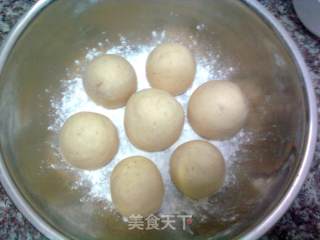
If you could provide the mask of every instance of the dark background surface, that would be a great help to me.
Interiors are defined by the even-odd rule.
[[[265,240],[283,240],[320,239],[320,144],[318,139],[317,148],[312,168],[305,183],[298,196],[289,210],[281,219],[262,239]],[[292,5],[291,0],[258,0],[278,19],[291,35],[300,49],[309,68],[315,89],[318,103],[320,99],[320,39],[306,30],[297,17]],[[16,208],[5,192],[0,183],[0,240],[13,240],[46,239],[43,235],[38,232],[23,216]],[[20,17],[34,4],[35,0],[0,0],[0,44],[2,44],[3,40]]]

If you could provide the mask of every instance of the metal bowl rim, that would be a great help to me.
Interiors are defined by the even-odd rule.
[[[299,192],[306,178],[312,163],[315,148],[317,133],[317,110],[315,94],[311,79],[305,62],[298,48],[288,33],[275,17],[259,3],[255,0],[242,0],[250,8],[257,13],[269,23],[282,39],[290,51],[303,78],[307,96],[308,106],[308,112],[309,126],[304,155],[299,169],[289,189],[282,198],[277,206],[267,215],[265,219],[252,229],[242,235],[242,239],[257,239],[267,232],[280,218],[288,209]],[[16,206],[31,223],[43,234],[50,239],[68,239],[51,226],[41,217],[34,210],[23,197],[10,176],[3,158],[0,151],[0,180],[6,191]],[[4,42],[1,49],[0,56],[0,74],[10,53],[18,39],[29,24],[37,15],[55,0],[40,0],[21,18]]]

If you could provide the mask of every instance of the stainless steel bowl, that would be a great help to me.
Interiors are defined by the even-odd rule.
[[[1,182],[18,208],[43,234],[52,239],[213,239],[221,237],[229,238],[256,239],[266,232],[285,212],[297,194],[308,172],[312,159],[316,137],[316,108],[313,88],[304,62],[296,46],[286,32],[270,14],[255,1],[209,0],[175,0],[151,1],[81,0],[56,1],[44,0],[38,2],[17,25],[3,46],[0,58],[1,77],[0,82],[0,144],[1,148],[0,171]],[[90,48],[107,37],[109,42],[100,46],[106,48],[118,45],[122,40],[119,34],[132,44],[148,44],[154,31],[161,32],[166,31],[165,40],[177,39],[188,44],[191,38],[199,43],[192,49],[199,58],[206,57],[214,67],[213,72],[225,71],[225,65],[230,67],[228,78],[239,84],[250,100],[250,116],[243,133],[250,133],[250,140],[244,141],[230,140],[239,145],[238,151],[232,156],[235,160],[232,168],[235,182],[209,200],[217,211],[208,215],[205,221],[195,221],[187,232],[169,231],[130,232],[121,218],[114,216],[101,200],[79,201],[89,190],[86,184],[75,189],[71,187],[77,177],[64,170],[50,167],[53,163],[61,160],[51,147],[57,133],[47,128],[56,117],[53,113],[52,98],[63,100],[63,89],[68,72],[76,72],[74,60],[82,58]],[[213,51],[215,58],[210,61]]]

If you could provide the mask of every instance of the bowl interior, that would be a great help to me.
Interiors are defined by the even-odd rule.
[[[27,27],[14,46],[3,69],[0,84],[0,142],[5,163],[11,176],[22,195],[40,216],[44,218],[52,227],[67,237],[78,239],[204,239],[224,236],[228,238],[239,236],[256,226],[278,203],[289,187],[301,163],[308,126],[306,94],[299,71],[286,46],[274,30],[243,2],[228,0],[186,0],[140,1],[58,0],[50,4]],[[177,98],[187,106],[186,99],[199,84],[208,80],[229,79],[239,84],[249,100],[250,110],[248,121],[244,129],[232,139],[215,143],[225,155],[228,169],[227,183],[219,193],[209,199],[199,203],[184,199],[172,184],[167,185],[165,205],[172,203],[172,196],[181,201],[170,208],[163,206],[159,213],[174,215],[192,214],[193,223],[183,229],[178,225],[176,230],[149,231],[129,230],[128,225],[112,208],[108,185],[110,172],[115,164],[123,156],[135,151],[127,147],[122,149],[114,162],[101,172],[88,172],[74,169],[65,162],[59,153],[57,138],[62,123],[69,115],[80,110],[105,111],[88,100],[83,91],[81,77],[86,64],[99,54],[106,52],[118,53],[128,57],[138,72],[140,88],[148,87],[144,75],[145,60],[149,51],[160,42],[179,42],[189,47],[197,59],[197,80],[194,86],[184,95]],[[142,155],[157,156],[154,160],[164,174],[169,169],[160,166],[168,163],[168,159],[176,145],[165,152],[152,155],[139,151]],[[123,109],[116,112],[104,112],[120,125]],[[180,138],[179,143],[185,142],[188,138]],[[162,163],[158,158],[164,158]]]

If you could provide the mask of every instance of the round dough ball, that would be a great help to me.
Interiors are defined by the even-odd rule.
[[[125,112],[125,127],[127,135],[131,142],[137,147],[143,150],[152,152],[153,151],[161,151],[171,146],[179,137],[181,133],[184,121],[184,113],[181,105],[177,102],[175,98],[165,91],[157,89],[148,89],[135,93],[129,100]]]
[[[236,134],[243,126],[246,120],[248,112],[247,100],[237,85],[229,81],[209,81],[198,88],[192,95],[189,102],[188,111],[188,119],[193,129],[201,136],[208,139],[224,139],[229,138]]]
[[[191,85],[194,79],[196,70],[196,64],[194,58],[189,50],[185,47],[179,44],[173,43],[166,43],[168,44],[163,44],[155,48],[148,57],[146,69],[147,71],[147,77],[152,87],[161,89],[167,91],[173,95],[179,95],[186,91]]]
[[[164,192],[164,186],[160,172],[154,163],[148,159],[140,156],[134,156],[122,160],[114,169],[111,176],[111,192],[112,200],[117,210],[124,216],[128,217],[131,215],[140,215],[146,217],[156,212],[160,209],[163,200]]]
[[[113,159],[118,149],[119,142],[117,130],[111,121],[103,115],[90,112],[80,112],[68,118],[64,124],[60,133],[60,148],[66,160],[74,166],[82,169],[91,170],[97,169],[105,165]]]
[[[136,91],[137,87],[137,79],[136,74],[133,68],[128,61],[120,56],[116,55],[108,54],[109,55],[100,56],[90,63],[85,73],[84,82],[84,86],[87,93],[95,102],[104,106],[108,108],[116,108],[124,106],[131,95]]]
[[[217,192],[224,183],[225,173],[225,165],[223,156],[217,148],[208,142],[197,140],[185,143],[181,145],[176,149],[171,157],[170,164],[170,172],[172,180],[176,186],[182,193],[191,198],[197,200],[208,197]]]

